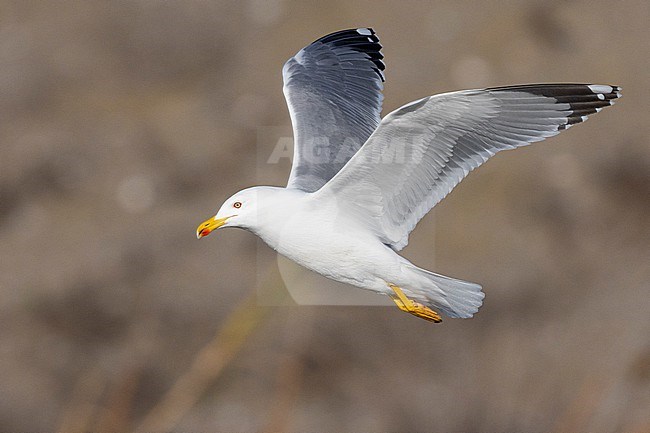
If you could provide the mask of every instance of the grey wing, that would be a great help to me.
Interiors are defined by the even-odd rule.
[[[301,50],[285,64],[283,70],[284,92],[293,126],[294,140],[294,156],[288,186],[310,192],[316,191],[336,174],[364,143],[379,124],[382,101],[383,66],[380,41],[370,27],[340,31],[323,37]]]
[[[385,117],[378,128],[360,150],[338,174],[317,193],[323,198],[328,197],[336,201],[338,207],[357,218],[358,222],[369,226],[384,243],[398,251],[407,245],[409,234],[421,218],[442,199],[471,171],[499,151],[516,148],[553,136],[613,103],[620,95],[620,88],[614,86],[578,84],[536,84],[455,92],[428,97],[404,106]]]

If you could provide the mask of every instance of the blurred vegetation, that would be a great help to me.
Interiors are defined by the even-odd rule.
[[[650,432],[650,125],[648,117],[650,95],[649,2],[582,1],[424,2],[351,1],[141,1],[121,2],[79,1],[2,1],[0,9],[0,431],[120,432],[135,431],[403,431]],[[387,307],[257,306],[256,287],[277,288],[280,284],[261,258],[265,251],[251,234],[229,230],[197,243],[193,230],[234,191],[253,184],[283,184],[288,165],[260,165],[258,160],[272,150],[260,145],[265,128],[287,128],[289,121],[281,90],[281,67],[286,59],[315,38],[338,29],[371,25],[379,32],[386,58],[385,112],[425,95],[462,88],[532,82],[593,82],[623,86],[624,99],[589,122],[544,143],[496,157],[462,183],[415,231],[405,255],[426,269],[482,283],[488,297],[474,320],[448,320],[436,326]]]

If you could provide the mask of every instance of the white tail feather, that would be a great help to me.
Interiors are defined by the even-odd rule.
[[[413,272],[418,276],[417,280],[422,284],[418,287],[403,287],[405,291],[410,293],[413,298],[435,310],[443,313],[452,318],[470,318],[476,313],[482,304],[485,295],[481,290],[481,286],[477,284],[437,274],[417,267],[411,264],[405,265],[405,267]]]

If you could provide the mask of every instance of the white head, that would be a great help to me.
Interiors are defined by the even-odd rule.
[[[233,227],[251,229],[256,227],[261,205],[260,200],[270,196],[272,191],[279,190],[283,188],[269,187],[251,187],[238,192],[233,195],[224,202],[216,215],[200,224],[197,229],[197,238],[201,238],[220,228]]]

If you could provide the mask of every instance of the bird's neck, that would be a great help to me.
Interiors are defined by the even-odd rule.
[[[276,250],[281,238],[283,230],[292,220],[295,215],[300,215],[308,204],[310,194],[300,190],[294,189],[274,188],[271,190],[265,191],[259,199],[257,219],[256,223],[247,229],[257,235],[271,247]]]

